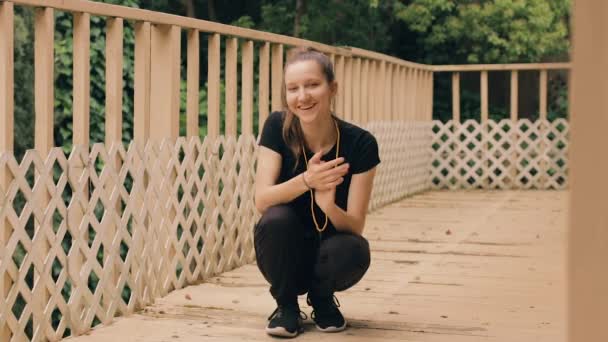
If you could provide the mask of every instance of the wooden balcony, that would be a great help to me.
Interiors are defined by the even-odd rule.
[[[538,341],[560,342],[566,340],[565,238],[567,209],[566,191],[483,191],[453,192],[437,191],[417,195],[380,209],[371,215],[365,233],[372,247],[372,265],[363,280],[353,288],[337,295],[350,327],[344,332],[336,335],[318,332],[310,320],[306,321],[305,333],[297,338],[302,341]],[[173,292],[137,314],[119,319],[110,326],[92,330],[90,334],[69,340],[76,342],[136,341],[271,341],[263,329],[275,305],[268,293],[268,286],[255,265],[251,264]],[[310,314],[310,309],[301,295],[300,304],[303,311]]]

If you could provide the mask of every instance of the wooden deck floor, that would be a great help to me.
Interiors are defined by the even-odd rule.
[[[407,199],[375,212],[369,218],[365,234],[372,247],[372,264],[365,278],[353,288],[337,295],[349,324],[347,331],[337,334],[326,334],[316,331],[309,319],[306,324],[306,332],[297,338],[302,341],[538,341],[565,342],[565,246],[567,193],[536,191],[477,191],[473,192],[430,192]],[[199,285],[173,292],[139,314],[119,319],[112,326],[96,329],[89,335],[69,340],[78,342],[139,341],[259,341],[274,340],[263,333],[267,317],[274,308],[266,283],[254,265],[248,265]],[[309,314],[311,309],[301,299],[301,308]]]

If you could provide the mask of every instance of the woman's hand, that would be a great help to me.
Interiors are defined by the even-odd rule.
[[[347,174],[349,166],[349,164],[344,162],[344,158],[340,157],[327,162],[321,161],[322,152],[318,151],[308,162],[308,169],[303,174],[304,181],[307,186],[318,191],[322,191],[334,189],[334,198],[335,196],[335,187],[343,182],[343,176]]]

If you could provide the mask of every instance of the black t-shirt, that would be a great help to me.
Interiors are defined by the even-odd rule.
[[[344,176],[344,180],[336,189],[336,203],[342,210],[347,210],[348,194],[352,175],[368,171],[380,163],[377,141],[371,133],[355,125],[336,118],[340,135],[340,142],[339,157],[344,157],[345,161],[350,164],[348,174]],[[305,171],[306,167],[304,156],[300,156],[297,168],[294,170],[295,157],[283,139],[282,132],[284,117],[284,112],[273,112],[265,122],[260,138],[259,145],[264,146],[280,154],[282,158],[281,169],[277,184],[287,181]],[[301,218],[304,224],[314,226],[310,210],[310,191],[306,192],[289,203],[296,211]],[[322,227],[325,220],[325,215],[315,203],[315,212],[318,224]],[[328,161],[336,158],[336,144],[331,150],[322,156],[321,160]],[[305,147],[308,160],[315,154]],[[336,231],[328,219],[328,231]]]

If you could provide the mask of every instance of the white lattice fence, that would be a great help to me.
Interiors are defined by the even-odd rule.
[[[517,121],[503,120],[499,122],[489,121],[482,124],[472,120],[459,124],[450,121],[444,124],[438,121],[433,122],[433,136],[432,183],[434,189],[458,189],[481,188],[508,189],[567,189],[567,161],[569,124],[566,120],[560,119],[550,122],[546,120],[531,121],[526,119]]]
[[[429,171],[432,155],[430,147],[432,139],[431,122],[373,122],[364,127],[375,136],[379,145],[381,161],[375,177],[370,209],[375,209],[410,195],[429,189],[430,185]]]
[[[170,291],[255,260],[250,230],[258,216],[253,207],[253,185],[256,150],[254,136],[241,136],[239,140],[222,138],[216,141],[180,138],[176,143],[148,144],[144,151],[131,144],[127,152],[120,144],[109,149],[102,145],[95,145],[89,153],[77,148],[67,158],[59,147],[53,150],[44,161],[35,151],[28,151],[19,166],[10,154],[0,156],[0,169],[7,168],[12,181],[7,189],[3,189],[0,222],[5,222],[11,231],[6,244],[0,246],[0,279],[4,279],[7,290],[4,303],[0,307],[0,328],[7,327],[13,335],[12,340],[58,340],[68,333],[80,334],[99,322],[110,323],[114,316],[131,313]]]
[[[4,279],[5,303],[0,306],[0,330],[8,327],[13,341],[30,340],[58,340],[65,336],[82,334],[98,323],[109,324],[115,316],[129,314],[171,291],[253,261],[252,227],[259,217],[254,206],[253,195],[257,146],[253,136],[240,136],[238,141],[233,138],[179,140],[146,145],[142,150],[132,143],[126,151],[122,145],[106,146],[97,143],[90,151],[75,147],[68,159],[60,148],[53,149],[44,161],[36,151],[28,151],[19,166],[11,154],[0,155],[0,170],[8,170],[11,181],[7,189],[0,189],[0,223],[6,222],[2,231],[9,231],[6,244],[0,244],[0,280]],[[374,209],[408,195],[428,189],[431,152],[431,123],[377,122],[367,127],[378,139],[382,162],[377,173],[370,208]]]

